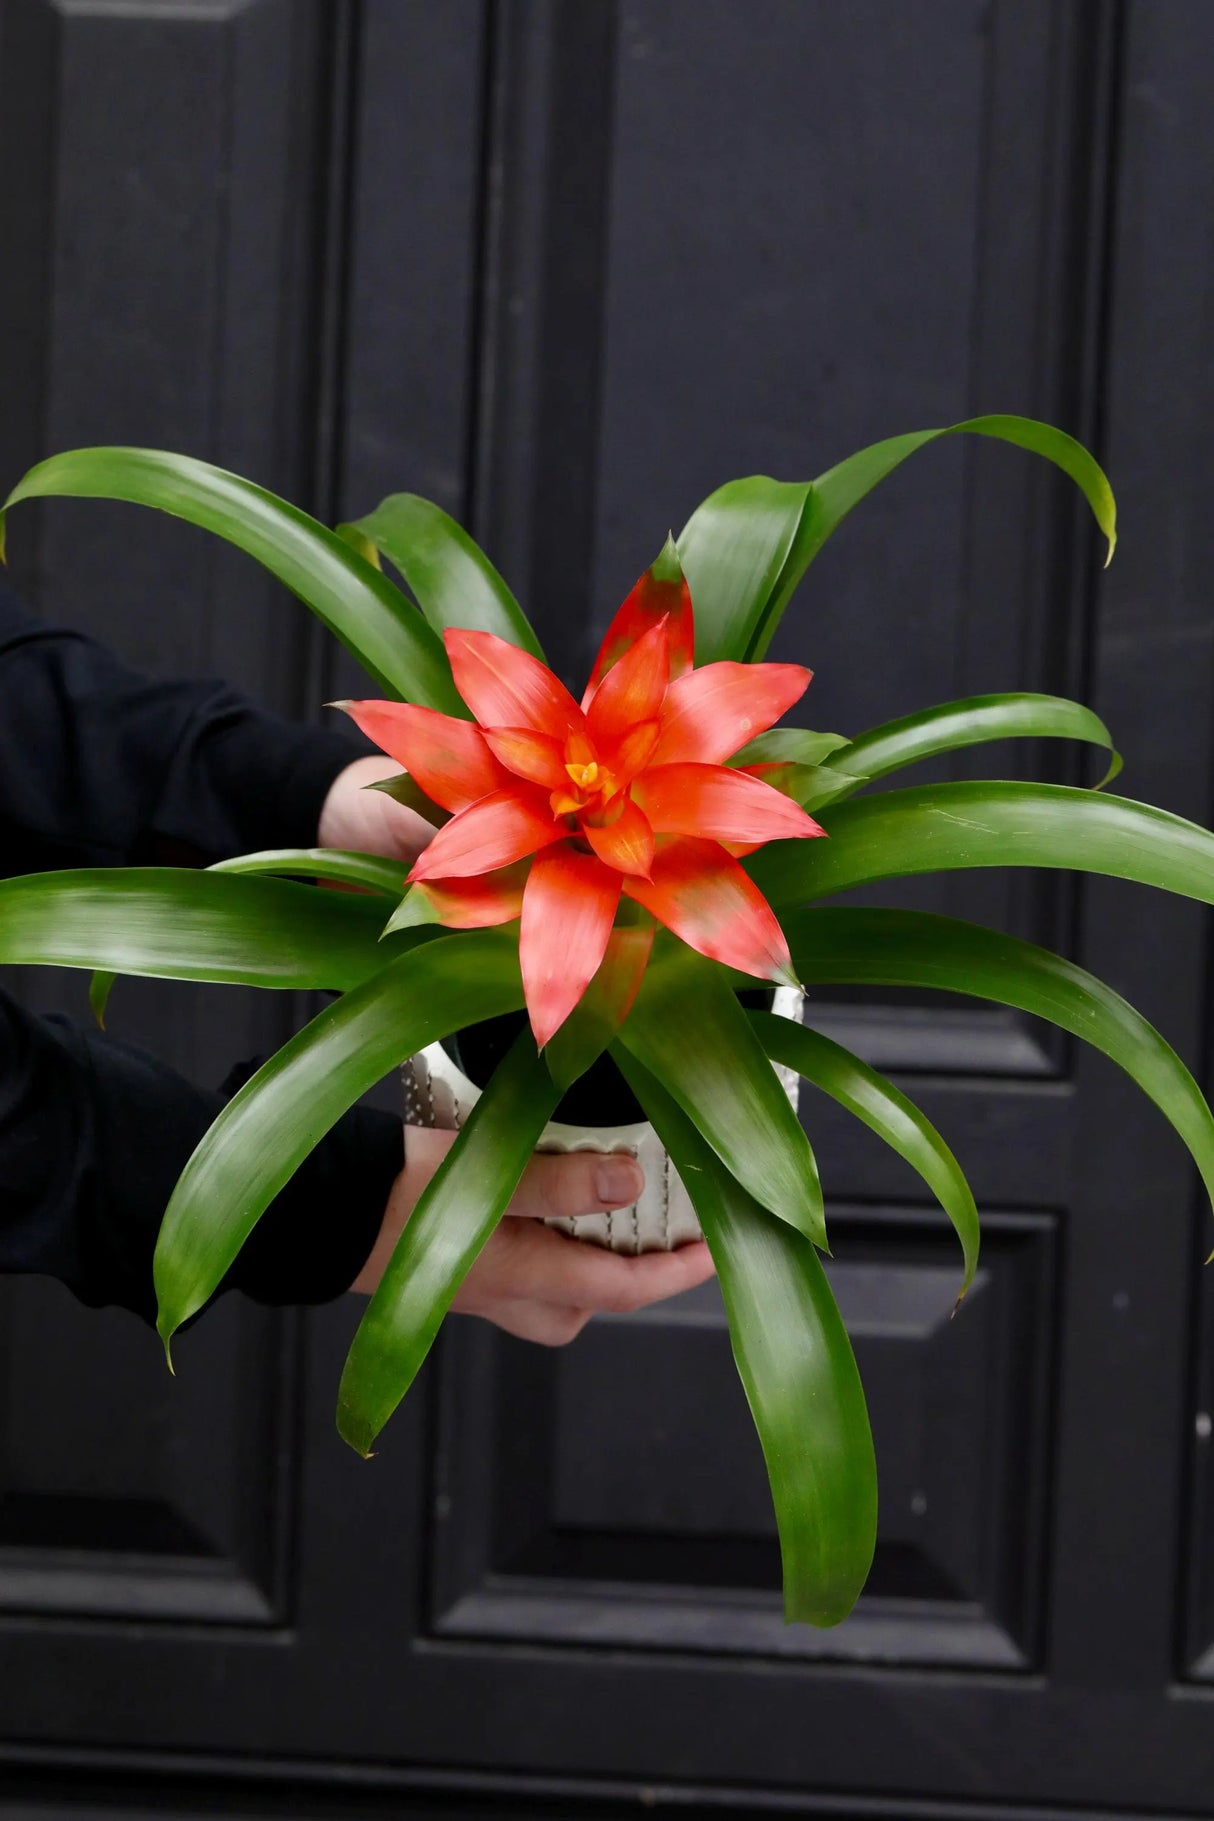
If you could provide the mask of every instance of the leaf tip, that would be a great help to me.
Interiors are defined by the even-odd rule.
[[[1093,788],[1098,792],[1102,790],[1119,776],[1123,768],[1123,760],[1120,754],[1114,749],[1110,749],[1111,755],[1108,768],[1097,784]]]
[[[677,544],[672,532],[668,531],[667,538],[650,571],[655,581],[674,583],[681,583],[684,577]]]
[[[773,965],[770,977],[775,983],[798,990],[801,988],[801,982],[790,960],[789,962],[778,962]]]
[[[340,1436],[361,1459],[368,1460],[375,1458],[374,1444],[378,1433],[373,1420],[346,1401],[347,1394],[343,1376],[343,1383],[340,1388],[336,1414],[336,1425]]]

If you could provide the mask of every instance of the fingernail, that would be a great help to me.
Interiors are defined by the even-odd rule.
[[[635,1200],[640,1188],[638,1166],[629,1158],[620,1157],[605,1160],[598,1165],[595,1177],[596,1193],[604,1204],[625,1204]]]

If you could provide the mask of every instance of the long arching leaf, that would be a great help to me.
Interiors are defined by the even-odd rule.
[[[1107,542],[1107,561],[1111,560],[1116,541],[1116,509],[1110,482],[1089,452],[1072,437],[1048,424],[1014,415],[984,415],[944,428],[896,436],[861,450],[818,477],[813,483],[774,593],[765,604],[744,655],[753,661],[764,657],[790,598],[811,562],[840,523],[867,494],[909,456],[933,441],[959,434],[977,434],[1010,443],[1051,461],[1071,478],[1083,493]]]
[[[671,943],[656,951],[618,1040],[648,1072],[658,1078],[740,1183],[765,1207],[820,1246],[827,1246],[821,1184],[808,1139],[723,970],[684,946]]]
[[[880,880],[950,870],[1000,866],[1033,866],[1087,871],[1141,882],[1209,903],[1214,902],[1214,834],[1173,814],[1123,798],[1062,786],[1002,781],[945,783],[858,798],[819,813],[830,839],[772,843],[745,863],[772,904],[808,902]]]
[[[155,450],[123,447],[100,447],[64,452],[34,466],[17,485],[0,511],[0,556],[3,550],[3,512],[24,499],[59,496],[106,498],[148,505],[216,533],[255,558],[308,605],[388,694],[466,718],[441,641],[391,582],[332,531],[275,495],[205,461]]]
[[[717,1268],[736,1362],[765,1456],[781,1544],[786,1621],[834,1626],[850,1613],[870,1569],[876,1538],[877,1490],[875,1458],[864,1395],[851,1345],[822,1267],[810,1241],[774,1217],[743,1190],[656,1079],[618,1044],[612,1052],[678,1169],[697,1212]]]
[[[282,880],[239,877],[207,871],[115,868],[61,871],[0,880],[0,964],[68,966],[121,974],[233,983],[298,990],[341,990],[357,984],[391,957],[379,943],[384,915],[382,898],[326,892]]]
[[[798,972],[806,986],[841,984],[941,989],[993,1001],[1041,1017],[1097,1048],[1124,1069],[1166,1116],[1191,1153],[1214,1203],[1214,1118],[1189,1070],[1159,1033],[1117,993],[1076,964],[1022,940],[966,922],[927,913],[898,910],[832,908],[792,913],[783,919]]]
[[[310,879],[318,878],[374,891],[398,901],[405,892],[406,863],[364,853],[322,848],[262,850],[215,863],[208,871]]]
[[[1084,494],[1112,551],[1115,541],[1115,505],[1107,477],[1080,443],[1049,425],[1014,415],[976,417],[955,425],[894,437],[861,450],[811,482],[789,483],[757,475],[729,482],[706,499],[691,517],[678,542],[695,609],[697,663],[726,658],[758,660],[764,656],[789,599],[818,551],[856,504],[908,457],[930,442],[959,433],[974,433],[1014,444],[1051,460],[1074,480]]]
[[[749,1015],[770,1059],[791,1068],[823,1090],[874,1131],[921,1175],[943,1206],[958,1235],[964,1256],[964,1276],[960,1293],[962,1297],[973,1282],[979,1251],[979,1220],[971,1189],[954,1155],[926,1116],[892,1083],[851,1052],[803,1024],[757,1010]]]
[[[489,631],[544,660],[542,647],[508,586],[472,538],[455,519],[434,503],[410,492],[388,496],[372,513],[340,529],[343,536],[353,533],[385,557],[397,568],[430,625],[439,633],[449,626]]]
[[[266,1207],[322,1137],[354,1102],[409,1054],[475,1020],[518,1008],[523,1003],[516,946],[497,931],[466,932],[432,941],[392,962],[321,1012],[252,1076],[217,1117],[188,1161],[166,1211],[155,1255],[159,1331],[165,1342],[213,1293]]]
[[[1068,699],[1029,693],[1009,693],[969,698],[943,704],[871,729],[834,754],[832,766],[857,774],[857,781],[818,799],[818,806],[847,798],[866,783],[917,762],[981,743],[1009,738],[1071,738],[1096,744],[1110,754],[1109,766],[1096,788],[1101,790],[1121,771],[1122,761],[1103,722],[1089,708]]]
[[[451,1149],[412,1212],[355,1335],[340,1382],[337,1421],[342,1437],[364,1457],[413,1381],[464,1278],[504,1212],[561,1094],[525,1030],[496,1070]]]

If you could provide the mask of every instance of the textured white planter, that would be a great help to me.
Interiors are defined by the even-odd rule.
[[[578,1238],[629,1254],[671,1249],[700,1237],[702,1233],[686,1190],[649,1122],[582,1127],[552,1121],[543,1131],[538,1149],[551,1152],[583,1150],[630,1153],[639,1159],[645,1174],[646,1190],[633,1207],[573,1218],[555,1219],[548,1223]],[[451,1130],[461,1127],[478,1098],[481,1090],[464,1075],[439,1044],[433,1044],[407,1061],[402,1067],[406,1124]],[[776,988],[772,1007],[776,1014],[800,1021],[804,995],[796,988]],[[794,1071],[777,1066],[777,1072],[795,1110],[800,1080]]]

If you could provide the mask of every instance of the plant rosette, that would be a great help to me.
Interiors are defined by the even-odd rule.
[[[611,625],[580,701],[547,668],[538,639],[503,579],[457,523],[433,503],[402,493],[337,532],[242,478],[188,457],[124,447],[69,451],[31,469],[5,503],[66,494],[146,503],[218,533],[262,563],[318,615],[369,673],[380,696],[345,707],[403,771],[386,786],[436,827],[408,880],[384,857],[310,849],[247,856],[202,872],[168,868],[63,872],[0,881],[0,962],[91,968],[96,1008],[119,973],[325,991],[336,996],[248,1081],[199,1142],[165,1211],[154,1268],[163,1341],[210,1298],[266,1206],[339,1116],[383,1075],[512,1015],[518,1029],[482,1081],[446,1159],[419,1200],[354,1336],[337,1397],[340,1434],[365,1455],[411,1384],[467,1271],[504,1211],[536,1144],[603,1072],[621,1078],[676,1169],[713,1254],[738,1369],[766,1460],[781,1545],[786,1619],[830,1626],[850,1612],[869,1572],[876,1534],[877,1481],[870,1427],[854,1355],[820,1259],[827,1233],[817,1160],[777,1070],[793,1070],[870,1126],[918,1172],[958,1232],[966,1290],[978,1259],[979,1219],[966,1178],[942,1137],[898,1087],[808,1025],[746,1001],[755,989],[851,986],[946,989],[1038,1015],[1105,1051],[1169,1118],[1214,1193],[1214,1118],[1184,1062],[1129,1004],[1076,964],[1018,939],[952,917],[821,903],[870,882],[968,867],[1035,866],[1107,873],[1214,903],[1214,835],[1178,816],[1104,791],[997,779],[869,790],[906,766],[998,738],[1075,738],[1109,754],[1105,785],[1121,765],[1104,724],[1082,704],[1036,693],[994,695],[931,707],[851,738],[776,725],[804,692],[809,671],[764,660],[786,605],[828,536],[869,491],[922,446],[959,431],[997,438],[1048,458],[1078,485],[1113,551],[1114,501],[1102,469],[1073,438],[1034,420],[995,415],[874,444],[807,483],[744,477],[712,493],[636,585]]]
[[[456,686],[474,721],[456,719],[416,705],[379,700],[340,702],[364,733],[401,765],[410,800],[437,828],[408,876],[408,889],[387,931],[432,924],[465,929],[518,922],[520,971],[531,1034],[564,1098],[537,1141],[539,1149],[628,1149],[642,1157],[648,1183],[640,1205],[563,1225],[575,1235],[634,1252],[680,1243],[701,1233],[686,1191],[635,1100],[604,1051],[628,1017],[650,959],[656,927],[664,926],[697,952],[744,976],[780,980],[800,1010],[786,941],[777,920],[738,862],[769,839],[818,837],[823,830],[793,799],[763,779],[770,766],[725,763],[802,697],[811,674],[797,665],[693,664],[694,624],[690,593],[671,542],[638,582],[607,631],[580,705],[538,658],[491,632],[447,627],[442,635]],[[492,1027],[460,1035],[457,1058],[438,1043],[407,1064],[406,1095],[411,1118],[459,1128],[504,1056],[506,1043]],[[570,1125],[566,1102],[583,1108],[583,1123]],[[628,1123],[605,1117],[623,1099]],[[787,1094],[791,1072],[778,1070]]]

